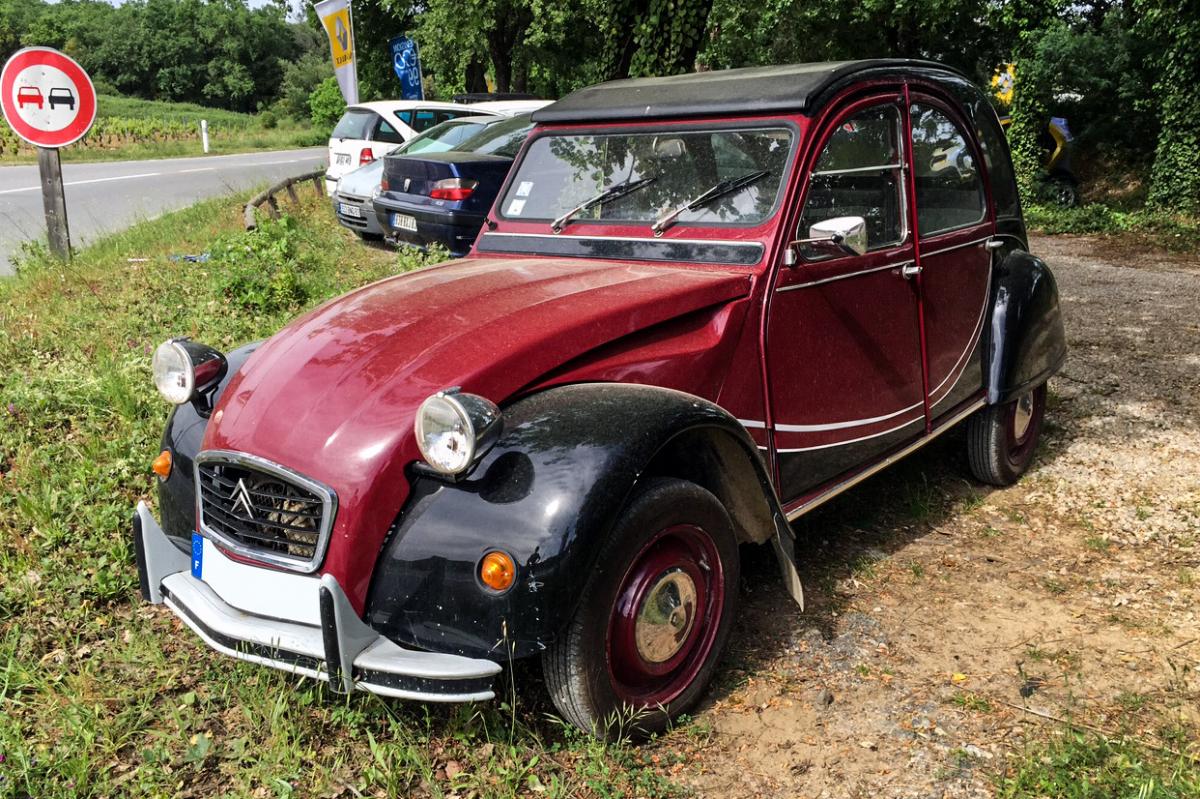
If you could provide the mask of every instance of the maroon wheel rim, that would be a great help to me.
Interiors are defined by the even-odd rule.
[[[679,524],[660,531],[641,549],[624,575],[611,612],[606,641],[608,668],[611,685],[622,704],[637,708],[670,704],[694,681],[713,651],[724,607],[725,577],[715,541],[701,527]]]
[[[1022,463],[1030,456],[1035,445],[1045,398],[1045,386],[1033,389],[1024,395],[1011,402],[1007,410],[1008,415],[1006,421],[1009,460],[1014,463]]]

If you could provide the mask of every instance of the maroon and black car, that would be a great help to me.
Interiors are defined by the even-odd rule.
[[[701,696],[734,621],[741,543],[767,544],[777,553],[786,590],[803,605],[789,522],[963,422],[971,469],[980,481],[1013,483],[1030,464],[1041,429],[1048,382],[1067,354],[1054,277],[1029,250],[1005,139],[984,94],[957,72],[929,62],[877,60],[761,68],[613,82],[581,90],[542,110],[469,257],[365,286],[309,312],[270,338],[224,354],[187,339],[171,339],[156,352],[154,374],[161,393],[174,405],[157,462],[161,523],[140,503],[133,527],[143,594],[176,612],[209,645],[231,656],[322,679],[336,689],[432,701],[490,699],[495,676],[514,659],[539,657],[551,696],[566,720],[599,733],[618,714],[645,730],[660,729]]]

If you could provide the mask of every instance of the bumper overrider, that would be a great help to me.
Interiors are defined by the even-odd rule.
[[[494,698],[492,684],[501,667],[492,661],[404,648],[377,633],[358,616],[336,579],[332,575],[311,576],[255,567],[227,558],[208,539],[193,538],[194,556],[189,556],[168,538],[144,502],[139,502],[133,521],[133,539],[142,596],[151,604],[164,604],[213,649],[239,659],[329,682],[334,691],[349,693],[357,689],[395,698],[440,702],[487,700]]]

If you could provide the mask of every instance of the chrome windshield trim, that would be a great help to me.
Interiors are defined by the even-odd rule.
[[[250,560],[268,564],[299,573],[311,574],[319,568],[326,553],[338,507],[337,495],[332,488],[289,468],[257,456],[229,450],[204,450],[197,455],[193,463],[193,472],[200,534],[227,549]],[[312,558],[305,559],[266,552],[260,549],[249,547],[228,538],[214,530],[205,523],[200,476],[200,465],[209,463],[228,464],[256,469],[295,483],[313,492],[322,499],[322,520]]]
[[[486,237],[533,238],[560,240],[598,240],[636,242],[659,244],[673,243],[695,245],[717,245],[750,248],[754,248],[760,251],[764,248],[761,242],[754,241],[711,239],[691,239],[647,236],[643,237],[596,235],[549,234],[535,233],[503,232],[487,231],[482,235]]]

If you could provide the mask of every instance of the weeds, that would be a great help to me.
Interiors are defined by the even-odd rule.
[[[224,199],[183,210],[102,240],[65,266],[49,260],[41,249],[26,250],[16,278],[0,283],[0,796],[35,797],[215,795],[248,796],[394,795],[567,796],[669,795],[674,791],[629,745],[599,743],[542,721],[535,687],[508,690],[508,703],[440,707],[378,699],[370,695],[335,696],[320,684],[214,654],[166,612],[144,607],[136,595],[136,572],[127,539],[133,505],[154,493],[149,467],[168,411],[152,386],[149,364],[154,345],[170,335],[189,335],[224,350],[266,335],[327,297],[444,257],[366,247],[334,223],[324,202],[309,200],[290,217],[243,232],[237,199]],[[204,264],[169,259],[172,254],[210,252]]]

